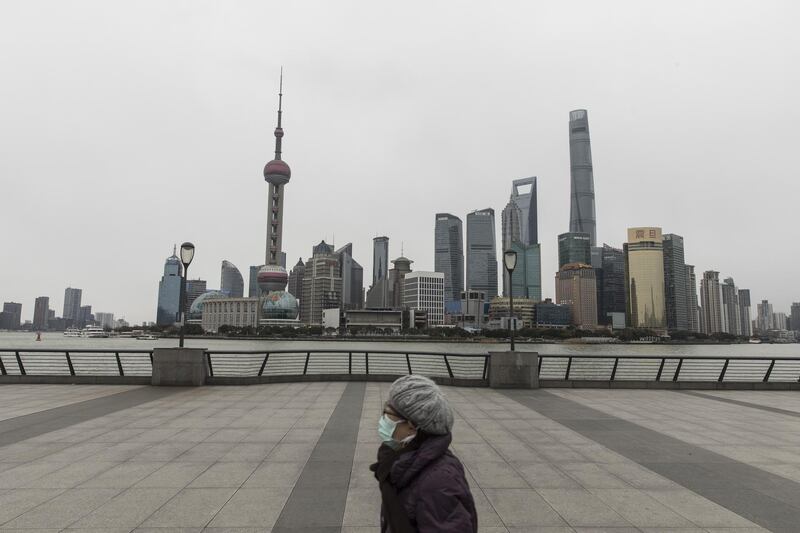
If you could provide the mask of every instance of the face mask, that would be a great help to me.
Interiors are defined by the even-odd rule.
[[[401,440],[396,440],[393,436],[397,426],[403,420],[395,421],[384,414],[379,421],[378,428],[378,432],[382,442],[389,446],[391,448],[396,450],[411,441],[416,435],[411,435]]]

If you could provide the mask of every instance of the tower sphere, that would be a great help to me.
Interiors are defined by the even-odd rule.
[[[266,181],[274,185],[284,185],[289,182],[291,175],[291,170],[287,163],[279,159],[274,159],[266,164],[264,168],[264,177]]]
[[[288,275],[285,269],[279,265],[274,265],[268,264],[260,269],[257,276],[258,285],[263,294],[266,294],[273,291],[282,291],[285,289],[288,279]]]

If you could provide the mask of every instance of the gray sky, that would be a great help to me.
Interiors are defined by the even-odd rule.
[[[323,238],[338,245],[353,241],[355,256],[371,280],[371,240],[377,233],[390,236],[390,257],[399,256],[401,240],[416,269],[432,269],[434,213],[447,211],[463,218],[471,210],[493,206],[498,214],[506,204],[513,179],[535,175],[539,178],[539,222],[545,296],[553,296],[558,233],[569,230],[568,111],[588,108],[593,153],[599,241],[621,247],[628,226],[657,225],[685,237],[687,262],[731,276],[758,301],[766,297],[784,312],[800,295],[797,272],[800,255],[790,228],[796,226],[798,110],[800,4],[791,1],[581,2],[332,2],[68,1],[5,0],[0,6],[0,213],[0,299],[23,302],[23,319],[32,319],[34,298],[46,294],[60,317],[65,286],[84,288],[84,302],[133,322],[155,319],[158,280],[173,243],[192,240],[198,251],[189,273],[218,287],[222,259],[233,261],[247,278],[248,266],[264,262],[267,187],[261,169],[272,156],[279,66],[284,64],[284,158],[292,167],[292,182],[286,187],[284,244],[291,266]]]

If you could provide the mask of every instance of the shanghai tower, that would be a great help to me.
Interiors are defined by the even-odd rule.
[[[597,247],[596,230],[595,198],[592,161],[587,110],[575,110],[570,112],[569,132],[571,187],[570,232],[585,233],[590,236],[590,247]]]

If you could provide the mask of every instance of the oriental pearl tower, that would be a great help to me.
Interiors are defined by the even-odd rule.
[[[298,307],[296,298],[285,290],[289,275],[280,263],[282,247],[284,186],[289,182],[291,175],[290,167],[281,158],[282,139],[284,134],[281,123],[282,117],[282,72],[281,70],[277,126],[274,131],[275,141],[275,157],[265,165],[263,173],[265,180],[269,183],[267,219],[266,256],[265,265],[259,272],[257,278],[261,294],[261,318],[276,320],[294,320],[297,316]]]

